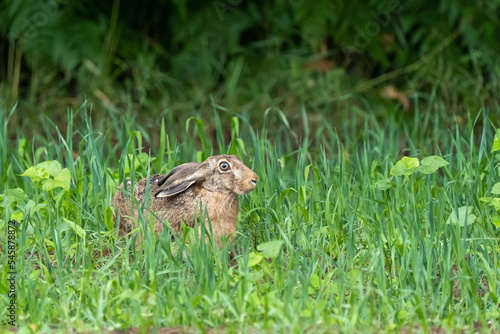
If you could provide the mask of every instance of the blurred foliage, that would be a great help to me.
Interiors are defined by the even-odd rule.
[[[438,101],[438,111],[452,120],[449,110],[463,115],[468,111],[477,112],[481,106],[497,105],[500,69],[500,42],[495,33],[500,30],[500,0],[486,1],[378,1],[269,1],[215,0],[210,2],[187,0],[138,2],[123,0],[101,2],[94,0],[77,1],[61,0],[16,0],[0,3],[0,102],[9,105],[21,100],[18,110],[25,120],[36,120],[40,111],[59,110],[55,106],[70,105],[76,108],[86,96],[96,108],[120,116],[123,110],[145,112],[153,119],[166,110],[177,112],[211,109],[211,99],[227,108],[260,110],[253,120],[259,123],[261,111],[270,106],[281,107],[288,116],[299,115],[300,103],[307,103],[309,112],[327,114],[341,119],[356,106],[379,105],[364,112],[377,112],[382,117],[391,109],[413,110],[408,106],[418,102],[427,111],[429,100]]]

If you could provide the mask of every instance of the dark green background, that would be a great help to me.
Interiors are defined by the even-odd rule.
[[[410,121],[416,111],[440,113],[439,122],[446,126],[462,119],[470,112],[474,115],[482,108],[498,113],[500,30],[500,1],[358,1],[259,1],[237,0],[195,1],[127,1],[12,0],[0,4],[0,100],[6,110],[19,100],[16,122],[30,128],[34,127],[40,114],[65,115],[67,106],[77,109],[87,97],[99,117],[138,117],[139,123],[156,124],[159,116],[167,116],[171,122],[180,122],[188,116],[200,116],[210,124],[214,103],[246,115],[257,126],[261,125],[265,108],[276,107],[283,111],[291,123],[300,127],[300,107],[306,107],[313,128],[315,122],[325,118],[333,123],[346,122],[354,115],[362,119],[371,114],[381,119],[397,112]]]

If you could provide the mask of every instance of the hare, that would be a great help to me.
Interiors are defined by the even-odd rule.
[[[150,177],[150,194],[148,209],[142,213],[148,218],[151,210],[155,217],[154,230],[156,234],[162,233],[164,226],[163,222],[168,222],[174,232],[178,233],[181,229],[181,221],[190,227],[194,227],[196,218],[206,217],[205,224],[207,231],[212,231],[212,236],[222,248],[221,239],[223,235],[234,237],[236,230],[235,226],[239,209],[238,195],[246,194],[254,190],[259,179],[257,174],[241,162],[237,156],[231,155],[210,156],[203,163],[191,162],[180,165],[174,168],[166,175],[154,175]],[[135,183],[133,197],[138,201],[138,206],[123,189],[124,185],[120,185],[113,198],[111,204],[114,208],[114,222],[116,227],[119,219],[119,232],[124,236],[128,235],[131,231],[137,227],[138,213],[137,208],[141,208],[146,198],[147,179],[143,179]],[[127,186],[131,183],[128,179]],[[138,247],[138,239],[135,247]]]

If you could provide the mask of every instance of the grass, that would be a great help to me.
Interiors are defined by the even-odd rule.
[[[65,130],[44,117],[33,137],[19,129],[15,138],[8,137],[9,116],[3,116],[0,138],[0,162],[1,226],[0,319],[5,319],[8,302],[7,222],[12,214],[17,215],[17,328],[23,332],[111,331],[132,328],[145,332],[174,327],[203,332],[331,332],[410,331],[423,332],[464,330],[499,331],[500,262],[499,249],[500,231],[494,224],[497,214],[483,197],[495,197],[494,185],[500,181],[499,152],[491,152],[496,136],[487,109],[453,129],[440,129],[437,114],[414,112],[416,123],[406,123],[395,115],[379,120],[367,116],[362,124],[356,116],[337,126],[326,117],[309,127],[307,111],[302,107],[303,130],[295,133],[280,110],[266,110],[262,116],[267,117],[262,128],[254,129],[245,116],[214,106],[214,138],[206,134],[206,124],[198,118],[185,119],[187,131],[179,131],[179,123],[157,121],[145,129],[128,116],[109,118],[105,122],[93,123],[87,106],[67,113]],[[177,164],[204,159],[208,155],[230,152],[237,155],[261,177],[257,189],[241,199],[237,241],[219,250],[216,245],[192,242],[187,246],[177,239],[181,251],[174,256],[168,230],[157,240],[145,229],[145,241],[136,252],[134,239],[121,240],[112,226],[109,204],[116,185],[126,177],[138,180],[156,172],[165,173]],[[391,176],[391,169],[405,155],[421,159],[435,154],[444,158],[449,164],[430,174],[412,171],[408,176]],[[41,162],[57,160],[70,174],[70,188],[50,187],[53,177],[46,174],[36,181],[20,174]],[[451,214],[468,205],[467,220],[447,223]],[[231,119],[231,124],[221,125],[220,116]],[[141,216],[143,228],[149,221]]]

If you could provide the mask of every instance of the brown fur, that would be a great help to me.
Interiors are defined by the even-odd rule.
[[[231,235],[231,239],[235,237],[237,215],[239,210],[238,195],[245,194],[255,189],[258,178],[257,174],[243,164],[235,155],[220,155],[207,158],[203,163],[187,163],[176,167],[167,175],[155,175],[150,178],[150,193],[148,209],[142,212],[146,219],[153,212],[158,219],[154,218],[154,230],[156,234],[162,233],[164,227],[163,222],[168,222],[174,232],[179,233],[181,229],[181,219],[188,227],[194,227],[196,217],[202,218],[206,209],[207,216],[205,223],[206,231],[212,231],[212,237],[221,246],[221,237]],[[118,216],[120,216],[119,232],[124,236],[129,235],[131,231],[136,229],[139,215],[136,207],[141,207],[146,198],[147,179],[143,179],[135,183],[133,198],[137,199],[138,205],[129,197],[130,185],[126,186],[128,191],[124,191],[124,184],[120,185],[112,200],[111,204],[114,208],[114,214],[115,227],[118,223]],[[230,170],[225,171],[221,170],[224,162],[228,164]]]

